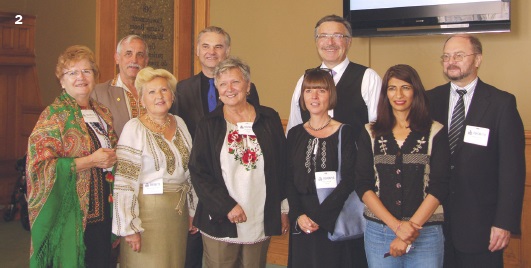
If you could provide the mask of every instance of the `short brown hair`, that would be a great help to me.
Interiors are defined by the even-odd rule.
[[[99,69],[97,63],[96,65],[94,54],[88,47],[80,45],[74,45],[69,47],[63,52],[59,55],[55,72],[56,76],[60,81],[65,69],[68,69],[69,66],[78,62],[84,59],[88,60],[92,68],[94,73],[94,77],[98,78],[99,74]]]
[[[301,93],[299,101],[300,106],[304,112],[308,110],[305,104],[303,95],[305,89],[325,89],[330,92],[328,107],[329,110],[335,108],[337,103],[337,93],[335,84],[331,74],[331,70],[322,68],[315,68],[306,70],[303,80],[301,88]]]

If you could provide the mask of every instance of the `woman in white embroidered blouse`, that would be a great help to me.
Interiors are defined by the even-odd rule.
[[[285,154],[285,139],[279,115],[271,108],[250,104],[246,98],[250,90],[250,78],[249,67],[236,58],[229,58],[219,63],[215,70],[215,82],[222,104],[202,119],[197,126],[194,139],[195,145],[190,157],[190,170],[194,187],[199,197],[194,223],[201,230],[204,246],[206,267],[265,267],[270,235],[279,235],[288,228],[287,215],[281,216],[281,203],[285,196],[284,192]]]
[[[189,154],[192,146],[190,135],[184,122],[180,117],[167,113],[176,97],[173,92],[176,84],[176,78],[166,70],[147,67],[139,72],[134,85],[139,91],[140,100],[147,113],[137,118],[131,119],[124,127],[117,148],[118,161],[115,179],[113,221],[113,233],[122,237],[120,267],[184,267],[185,259],[187,234],[189,227],[189,216],[193,217],[196,199],[191,188],[188,167]]]

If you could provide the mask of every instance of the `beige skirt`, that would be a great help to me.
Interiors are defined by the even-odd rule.
[[[120,268],[133,267],[145,268],[148,267],[184,267],[185,262],[188,227],[188,220],[189,216],[187,203],[184,203],[181,216],[176,209],[179,200],[186,200],[186,193],[180,192],[165,192],[160,195],[144,195],[141,188],[139,196],[139,217],[142,222],[142,226],[145,230],[141,235],[141,252],[134,252],[125,241],[125,238],[121,237],[120,250]],[[180,198],[182,194],[184,199]]]

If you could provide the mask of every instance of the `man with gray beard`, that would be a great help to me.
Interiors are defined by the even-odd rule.
[[[126,122],[133,118],[139,117],[145,113],[144,109],[140,104],[137,90],[134,85],[135,80],[138,73],[141,69],[147,66],[149,60],[148,53],[148,48],[146,43],[139,35],[128,35],[119,41],[114,58],[119,67],[119,72],[114,79],[98,84],[92,92],[91,97],[109,108],[113,116],[113,122],[116,133],[119,137]]]
[[[450,159],[450,193],[444,205],[445,260],[444,267],[466,268],[471,267],[503,267],[503,252],[509,243],[511,235],[521,234],[521,221],[525,179],[525,144],[523,124],[517,108],[515,96],[486,83],[478,77],[478,71],[483,59],[483,50],[481,42],[477,37],[467,34],[452,35],[445,43],[441,57],[444,75],[450,81],[427,92],[430,102],[430,112],[433,119],[447,126],[449,131]]]

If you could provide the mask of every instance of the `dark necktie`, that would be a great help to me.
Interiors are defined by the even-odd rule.
[[[466,90],[461,90],[459,89],[455,91],[459,94],[459,98],[454,108],[452,115],[451,124],[449,132],[449,138],[450,150],[453,155],[456,147],[459,143],[462,132],[463,133],[465,114],[465,109],[463,96],[466,94]]]
[[[209,80],[209,89],[207,97],[208,98],[208,102],[209,112],[213,111],[215,108],[217,104],[215,90],[216,92],[216,89],[214,85],[214,80],[215,79],[211,78]]]

